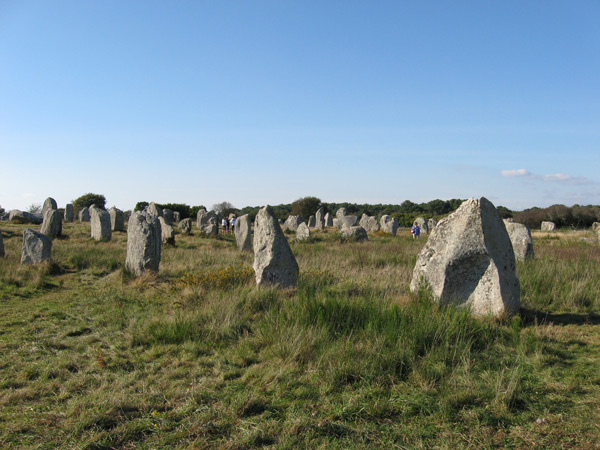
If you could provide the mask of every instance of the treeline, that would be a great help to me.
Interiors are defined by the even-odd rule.
[[[203,205],[195,206],[190,206],[186,204],[175,203],[171,203],[161,204],[156,203],[156,205],[162,209],[168,209],[179,212],[181,219],[190,218],[195,219],[199,210],[206,209]],[[145,201],[141,201],[136,203],[134,211],[141,211],[149,205],[149,202]]]
[[[562,205],[553,205],[546,208],[533,207],[519,212],[512,213],[513,221],[524,224],[531,229],[539,229],[542,221],[552,221],[560,228],[570,227],[571,228],[590,228],[594,222],[600,221],[600,205],[586,205],[588,206],[576,205],[569,207]]]

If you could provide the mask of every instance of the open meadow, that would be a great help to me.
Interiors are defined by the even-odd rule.
[[[597,236],[589,231],[534,233],[535,259],[516,263],[521,286],[521,314],[505,320],[473,319],[468,312],[434,304],[426,291],[413,296],[408,289],[416,259],[428,236],[413,241],[407,229],[400,229],[397,237],[373,233],[365,243],[341,241],[337,230],[316,231],[309,242],[295,243],[293,234],[287,235],[300,268],[298,288],[290,291],[256,287],[252,267],[253,253],[238,253],[233,235],[210,237],[176,235],[176,247],[164,247],[159,274],[134,279],[124,269],[127,233],[114,232],[111,242],[92,241],[87,223],[63,223],[64,238],[53,240],[52,263],[22,267],[20,259],[24,225],[1,222],[6,255],[0,262],[0,449],[241,449],[260,448],[385,449],[600,448],[600,273],[600,249]]]

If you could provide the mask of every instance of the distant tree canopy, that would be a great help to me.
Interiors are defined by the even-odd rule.
[[[301,198],[294,201],[291,206],[291,215],[301,215],[306,221],[312,214],[313,216],[321,206],[321,201],[319,198],[312,196]]]
[[[182,219],[190,217],[196,218],[195,217],[198,211],[199,210],[205,207],[201,206],[190,207],[188,204],[173,203],[159,204],[155,204],[162,209],[169,209],[173,211],[179,212],[181,220]],[[134,211],[141,211],[149,205],[149,202],[145,201],[141,201],[136,203]]]
[[[557,204],[546,208],[533,207],[522,211],[513,213],[513,221],[524,224],[532,229],[539,229],[542,221],[551,221],[556,223],[557,227],[587,228],[591,227],[593,223],[600,220],[600,206],[596,205],[589,205],[585,206],[577,205],[570,207],[561,204]]]
[[[95,204],[98,208],[105,209],[106,200],[104,195],[91,193],[87,193],[79,197],[73,201],[73,206],[76,211],[78,211],[86,207],[90,207]]]

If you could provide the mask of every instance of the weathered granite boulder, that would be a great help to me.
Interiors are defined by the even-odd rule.
[[[334,226],[333,222],[333,218],[331,214],[329,212],[325,214],[324,220],[325,224],[324,226],[327,227],[332,227]]]
[[[556,227],[557,228],[555,223],[550,221],[542,221],[541,224],[541,231],[551,232],[556,231]]]
[[[307,224],[309,228],[315,228],[316,224],[316,220],[314,215],[311,215],[308,220],[308,224]]]
[[[180,217],[180,212],[178,211],[173,211],[173,219],[172,219],[174,223],[176,223],[180,222],[181,218]]]
[[[158,272],[161,258],[161,228],[159,220],[157,216],[146,211],[139,211],[132,214],[129,220],[127,234],[127,252],[125,265],[128,270],[136,276],[140,276],[146,271],[151,271]]]
[[[346,208],[342,207],[336,211],[336,213],[335,217],[339,219],[343,217],[347,214],[347,212]]]
[[[174,220],[174,216],[173,211],[167,208],[166,208],[161,212],[163,212],[162,216],[167,224],[171,226]]]
[[[252,251],[252,246],[251,225],[250,216],[246,214],[237,218],[236,217],[235,230],[235,235],[237,246],[239,251]]]
[[[324,208],[322,207],[320,208],[319,208],[315,214],[315,223],[314,227],[320,230],[323,230],[325,226],[325,217]]]
[[[503,220],[511,242],[516,259],[523,261],[528,258],[534,258],[534,251],[531,233],[528,227],[522,224]]]
[[[72,204],[68,203],[65,207],[64,216],[64,221],[67,222],[73,222],[74,220],[74,209]]]
[[[40,213],[35,214],[24,211],[18,210],[12,210],[9,212],[9,216],[8,220],[13,221],[17,223],[28,224],[28,223],[33,224],[40,224],[43,222],[43,218]]]
[[[123,211],[115,207],[111,207],[109,211],[111,226],[111,231],[124,231],[125,229],[124,223],[125,219]]]
[[[175,235],[173,227],[165,220],[164,216],[160,216],[158,217],[161,229],[161,240],[163,245],[170,245],[175,246]]]
[[[44,217],[46,212],[49,210],[57,210],[58,208],[57,203],[53,198],[49,197],[44,201],[42,208],[42,217]]]
[[[146,209],[149,213],[154,215],[158,217],[163,216],[163,212],[161,208],[153,202],[150,202]]]
[[[89,208],[87,207],[83,207],[79,212],[79,221],[82,222],[89,222],[90,220],[90,215]]]
[[[399,225],[397,218],[393,218],[388,215],[383,215],[380,219],[381,230],[386,233],[395,236]]]
[[[48,236],[28,228],[23,231],[23,244],[22,249],[21,264],[36,264],[51,259],[52,240]]]
[[[257,285],[277,285],[283,288],[296,287],[299,273],[298,265],[285,236],[273,213],[272,209],[267,205],[256,214],[253,243],[254,253],[254,262],[253,267],[255,272]]]
[[[428,228],[429,230],[430,231],[434,229],[438,222],[436,219],[432,218],[430,218],[427,223]]]
[[[343,239],[350,241],[368,241],[368,236],[366,231],[363,227],[359,226],[352,226],[350,227],[343,227],[341,230],[341,235]]]
[[[89,209],[90,213],[91,235],[94,240],[101,241],[107,241],[111,240],[112,236],[110,215],[107,211],[96,206],[92,205]]]
[[[347,215],[349,216],[344,216],[339,218],[334,219],[334,221],[337,219],[337,222],[333,223],[339,228],[337,229],[342,229],[346,227],[351,227],[356,226],[358,219],[357,221],[357,216],[351,215]]]
[[[5,255],[4,245],[3,240],[2,234],[0,231],[0,257],[4,257]]]
[[[61,215],[58,210],[54,209],[47,209],[44,218],[41,228],[40,232],[45,235],[49,237],[50,239],[54,239],[60,236],[62,232],[62,219]]]
[[[363,214],[359,222],[360,227],[362,227],[365,231],[370,232],[376,232],[380,231],[380,226],[375,216],[369,216],[365,214]]]
[[[185,218],[187,219],[180,220],[179,223],[179,229],[181,233],[186,234],[186,235],[191,233],[192,225],[192,219],[190,218]]]
[[[209,235],[218,235],[218,217],[214,211],[206,211],[205,209],[201,209],[197,214],[197,227],[202,234]]]
[[[284,223],[284,227],[288,230],[295,232],[297,231],[298,226],[302,223],[304,223],[304,218],[300,215],[294,216],[296,215],[290,215],[286,220]]]
[[[310,239],[311,234],[308,226],[306,223],[302,222],[298,227],[296,231],[296,240],[298,241],[302,241]]]
[[[520,310],[520,284],[516,274],[516,264],[512,245],[504,224],[493,204],[483,198],[466,200],[454,213],[441,220],[431,234],[427,243],[418,256],[410,286],[412,292],[418,291],[422,282],[431,288],[434,298],[443,303],[470,307],[472,314],[479,316],[491,315],[496,317],[514,314]]]
[[[421,233],[428,234],[429,230],[428,225],[426,221],[423,217],[419,217],[414,220],[413,224],[419,226],[420,230]]]

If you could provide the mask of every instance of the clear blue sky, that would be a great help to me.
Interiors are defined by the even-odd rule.
[[[22,209],[51,195],[62,206],[86,192],[105,194],[108,205],[130,210],[138,200],[208,205],[224,201],[240,206],[287,203],[310,194],[328,202],[391,203],[485,196],[496,204],[515,209],[554,204],[600,204],[600,1],[430,1],[161,1],[0,1],[0,206]]]

